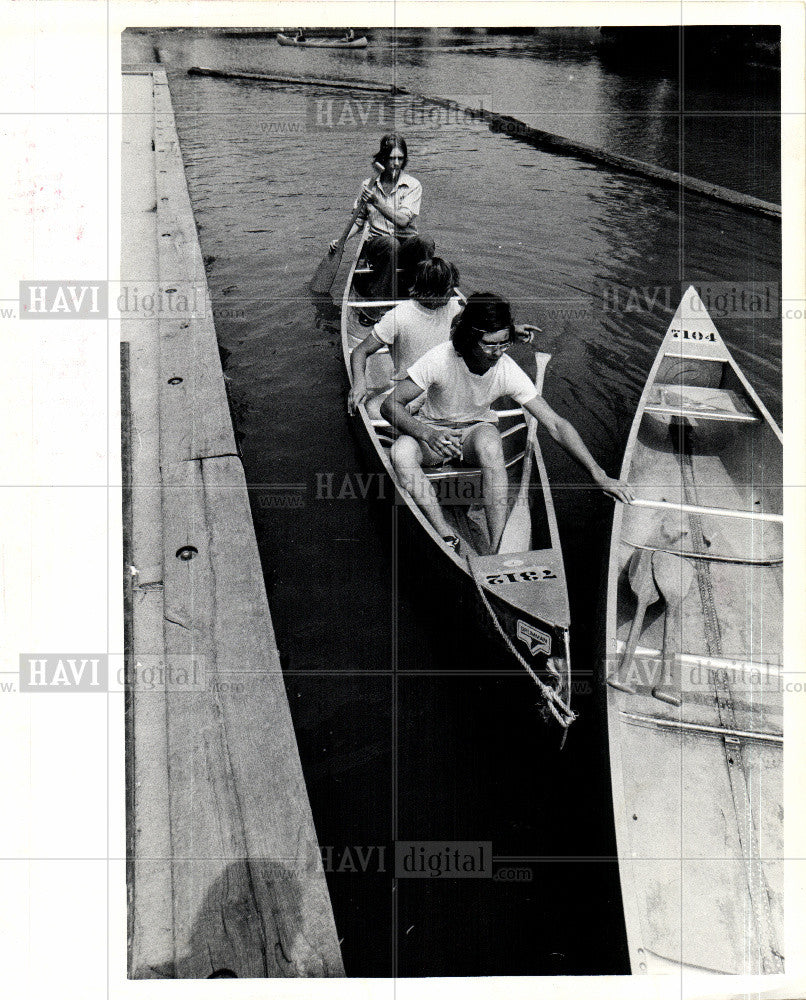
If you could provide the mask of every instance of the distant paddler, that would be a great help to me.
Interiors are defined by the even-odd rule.
[[[408,296],[418,263],[434,256],[435,245],[433,240],[418,233],[416,221],[420,211],[422,187],[419,181],[404,171],[408,161],[407,145],[404,138],[395,132],[381,137],[380,147],[372,160],[384,167],[381,175],[366,179],[353,208],[362,208],[346,239],[360,233],[365,222],[369,221],[369,235],[364,247],[364,254],[374,273],[368,282],[357,285],[357,290],[370,300],[385,301]],[[362,321],[367,326],[379,319],[380,311],[367,309]],[[331,254],[336,252],[339,240],[334,240],[330,245]]]

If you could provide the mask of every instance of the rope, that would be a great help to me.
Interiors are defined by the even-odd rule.
[[[473,580],[484,605],[491,617],[496,629],[513,655],[524,668],[535,683],[547,704],[548,709],[560,725],[566,730],[577,717],[576,713],[571,709],[569,704],[561,698],[557,691],[544,683],[516,648],[503,628],[478,579],[472,562],[468,560]]]

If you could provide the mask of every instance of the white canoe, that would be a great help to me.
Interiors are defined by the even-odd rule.
[[[756,974],[783,972],[782,661],[782,434],[730,354],[694,288],[689,288],[671,323],[648,378],[627,443],[621,474],[636,488],[637,503],[615,507],[607,586],[606,689],[612,790],[622,893],[633,973],[703,970],[715,973]],[[659,598],[650,606],[638,635],[636,654],[626,663],[625,648],[637,608],[642,567]]]

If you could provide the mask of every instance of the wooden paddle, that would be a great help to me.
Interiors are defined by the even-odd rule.
[[[681,705],[681,686],[679,653],[680,615],[682,603],[694,580],[694,570],[689,560],[667,552],[655,551],[652,555],[652,569],[654,580],[666,603],[661,673],[662,680],[667,661],[671,660],[668,683],[656,683],[652,690],[652,694],[655,698],[677,707]]]
[[[531,516],[528,495],[537,430],[537,422],[533,416],[527,415],[528,430],[519,491],[502,534],[497,553],[521,552],[528,551],[531,546]],[[550,354],[535,352],[536,371],[535,386],[538,395],[542,394],[543,383],[546,368],[551,358]]]
[[[337,242],[333,251],[329,248],[321,262],[309,286],[312,292],[317,295],[326,295],[330,291],[341,263],[346,241],[355,222],[366,206],[364,202],[359,199],[359,205],[353,212],[349,222]],[[373,162],[373,180],[383,172],[383,166],[377,162]]]
[[[630,666],[637,646],[647,608],[661,598],[653,577],[652,568],[652,552],[642,549],[634,552],[628,565],[628,577],[631,588],[637,600],[637,609],[630,630],[624,652],[615,675],[608,678],[607,682],[610,686],[630,694],[635,694],[635,689],[621,679],[626,668]]]

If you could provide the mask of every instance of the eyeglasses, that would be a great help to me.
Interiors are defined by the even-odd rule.
[[[485,354],[494,354],[498,353],[502,354],[509,350],[512,345],[512,341],[510,340],[494,343],[489,343],[481,339],[478,343],[479,346]]]

